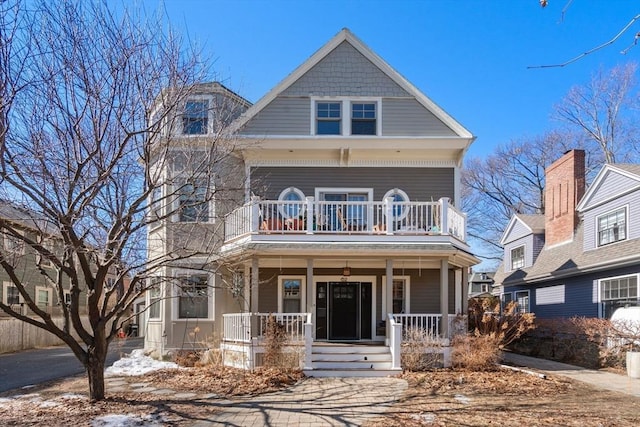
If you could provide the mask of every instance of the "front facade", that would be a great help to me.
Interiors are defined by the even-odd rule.
[[[306,346],[304,366],[309,370],[316,369],[308,355],[318,345],[372,343],[393,346],[393,326],[419,325],[446,339],[452,334],[451,318],[466,312],[468,269],[477,262],[466,242],[466,216],[460,210],[460,169],[465,151],[475,138],[345,28],[234,122],[234,133],[241,142],[237,154],[243,166],[244,189],[241,202],[224,217],[224,235],[217,250],[226,272],[201,276],[203,282],[218,280],[228,285],[209,300],[211,327],[227,354],[243,355],[247,347],[259,347],[263,321],[271,312]],[[183,345],[164,329],[166,349]],[[239,365],[254,367],[260,359],[251,353]]]
[[[546,215],[515,215],[509,224],[501,242],[504,247],[503,262],[496,275],[496,290],[504,303],[513,300],[518,301],[521,310],[535,313],[537,318],[550,318],[579,316],[609,318],[615,309],[621,306],[640,304],[640,223],[637,219],[640,215],[640,166],[628,164],[606,164],[585,193],[584,180],[584,151],[573,150],[549,167],[546,176],[547,188],[545,194],[547,209]]]

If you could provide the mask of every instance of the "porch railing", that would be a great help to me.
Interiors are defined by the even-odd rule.
[[[304,325],[310,315],[307,313],[232,313],[230,314],[223,314],[223,328],[225,341],[240,342],[249,342],[253,339],[261,339],[265,338],[269,316],[272,316],[277,323],[288,337],[289,341],[294,342],[300,342],[304,341]]]
[[[441,336],[441,330],[442,314],[392,314],[394,321],[402,326],[403,334],[410,328],[414,328],[423,330],[434,336]],[[451,313],[448,317],[448,336],[444,338],[451,338],[460,333],[464,333],[466,330],[466,316],[458,316]]]
[[[267,234],[365,234],[404,235],[408,234],[427,235],[449,234],[463,241],[466,237],[466,216],[451,205],[448,198],[443,198],[436,202],[397,202],[390,198],[380,201],[315,201],[312,196],[303,201],[279,201],[254,199],[249,203],[231,212],[225,219],[225,237],[227,241],[252,233]]]

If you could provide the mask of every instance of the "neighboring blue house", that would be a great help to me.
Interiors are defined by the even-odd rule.
[[[494,293],[499,293],[504,304],[512,300],[518,300],[521,311],[534,313],[539,318],[583,316],[609,318],[617,306],[640,305],[639,277],[640,273],[640,164],[606,164],[600,171],[589,188],[585,193],[584,151],[572,150],[546,169],[545,215],[514,215],[506,228],[500,243],[504,248],[504,258],[495,276]]]

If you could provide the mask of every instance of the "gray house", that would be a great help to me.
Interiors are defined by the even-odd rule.
[[[546,170],[546,215],[515,215],[507,226],[501,242],[504,247],[503,262],[495,276],[495,289],[505,303],[516,299],[522,311],[532,312],[540,318],[583,316],[608,318],[617,307],[640,304],[638,275],[640,271],[640,200],[640,164],[606,164],[585,193],[584,151],[573,149]]]
[[[236,154],[243,171],[243,189],[237,205],[214,222],[225,226],[217,249],[218,263],[224,263],[226,273],[193,273],[191,280],[221,285],[207,295],[207,316],[187,319],[166,301],[158,319],[155,342],[147,339],[148,348],[177,349],[187,346],[184,324],[208,325],[218,339],[226,363],[250,368],[260,364],[264,325],[270,313],[283,325],[302,356],[300,362],[309,375],[384,375],[399,370],[399,351],[403,327],[420,326],[448,343],[456,316],[466,312],[468,268],[478,262],[466,242],[466,215],[460,211],[460,168],[466,151],[475,137],[386,63],[348,30],[343,29],[233,123],[234,136],[240,140]]]

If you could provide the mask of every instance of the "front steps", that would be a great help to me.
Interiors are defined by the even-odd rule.
[[[401,369],[392,369],[392,361],[389,347],[381,345],[340,344],[327,343],[318,343],[313,345],[311,366],[313,369],[304,370],[305,376],[316,377],[384,377],[397,375],[402,372]]]

